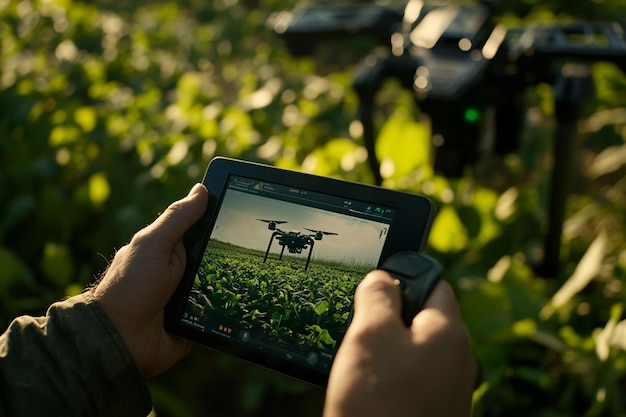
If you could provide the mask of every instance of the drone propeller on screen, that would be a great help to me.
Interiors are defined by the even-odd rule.
[[[287,221],[274,220],[258,219],[259,218],[255,219],[263,222],[268,223],[268,229],[271,230],[276,230],[276,225],[281,224],[287,223]]]
[[[338,235],[338,233],[312,229],[308,228],[303,228],[306,230],[310,231],[314,233],[314,235],[310,235],[315,237],[315,240],[321,240],[324,235]]]

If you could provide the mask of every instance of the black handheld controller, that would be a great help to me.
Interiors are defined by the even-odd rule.
[[[394,278],[399,280],[402,291],[402,317],[406,326],[410,327],[413,319],[422,308],[426,300],[440,279],[442,271],[442,267],[438,261],[426,255],[412,251],[403,251],[390,256],[379,269],[386,271]]]

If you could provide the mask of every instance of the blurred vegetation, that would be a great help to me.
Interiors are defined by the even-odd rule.
[[[347,51],[325,50],[326,56],[298,60],[288,55],[280,39],[265,26],[272,13],[298,6],[286,0],[197,0],[133,2],[58,0],[0,0],[0,321],[4,329],[10,319],[21,313],[41,314],[52,301],[79,292],[104,270],[114,251],[201,178],[207,162],[215,155],[231,156],[324,175],[371,183],[359,124],[355,122],[357,99],[351,88],[353,63],[373,45],[357,42]],[[541,259],[550,166],[551,135],[554,127],[551,86],[541,85],[528,90],[526,123],[519,151],[479,171],[469,170],[463,178],[452,179],[434,173],[430,165],[429,125],[422,123],[410,93],[389,82],[378,98],[381,129],[377,144],[385,169],[384,186],[427,194],[440,206],[430,239],[430,251],[446,265],[446,277],[455,287],[482,366],[482,381],[475,393],[475,416],[626,416],[626,322],[624,318],[626,260],[626,76],[614,65],[599,63],[592,66],[596,90],[580,125],[580,158],[564,227],[561,270],[556,277],[544,277],[534,271]],[[205,350],[198,350],[168,373],[150,382],[158,416],[245,416],[283,415],[320,416],[324,392]],[[626,0],[552,1],[516,0],[502,5],[505,21],[512,24],[573,19],[625,19]]]

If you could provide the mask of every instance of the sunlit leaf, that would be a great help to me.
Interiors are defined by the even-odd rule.
[[[623,312],[623,305],[617,303],[611,310],[611,315],[606,325],[596,336],[596,353],[601,361],[607,361],[611,347],[617,347],[623,350],[626,350],[626,320],[620,320]]]
[[[179,105],[186,108],[192,105],[201,91],[202,81],[202,74],[189,72],[183,75],[179,80],[177,86],[177,101]]]
[[[519,336],[529,336],[533,334],[537,331],[537,324],[534,320],[530,319],[523,319],[525,320],[520,320],[514,323],[513,324],[512,329],[513,333]]]
[[[323,314],[327,312],[330,306],[328,301],[324,300],[317,304],[314,309],[315,312],[318,316]]]
[[[518,197],[519,193],[516,187],[511,187],[500,195],[495,208],[494,213],[497,219],[502,220],[506,220],[514,214],[516,210],[516,206],[515,204]]]
[[[68,144],[71,144],[79,140],[81,136],[80,130],[74,126],[68,125],[60,125],[53,128],[50,134],[49,141],[51,146],[55,147]]]
[[[109,182],[105,173],[101,172],[102,173],[97,173],[91,176],[89,180],[88,189],[89,198],[94,206],[99,206],[103,204],[109,198],[110,192],[110,187]]]
[[[585,254],[578,264],[573,274],[557,292],[541,311],[541,317],[545,319],[549,317],[589,284],[599,273],[606,254],[607,237],[605,233],[600,233],[589,247]]]
[[[306,157],[302,164],[302,170],[306,172],[314,173],[318,175],[334,176],[341,172],[344,167],[352,168],[355,166],[345,161],[350,158],[354,158],[358,160],[358,155],[360,147],[354,142],[350,140],[341,138],[337,138],[331,140],[322,147],[317,149]]]
[[[87,133],[93,131],[96,125],[97,117],[95,109],[92,107],[85,106],[80,108],[76,110],[74,114],[74,118],[76,122],[81,128],[83,132]]]
[[[467,232],[464,226],[461,222],[456,212],[452,206],[446,205],[439,212],[433,224],[429,239],[429,245],[436,250],[442,252],[454,252],[462,250],[467,246],[468,240]]]
[[[319,340],[322,344],[322,348],[324,345],[333,347],[336,343],[336,342],[331,336],[328,330],[326,329],[322,329],[321,333],[319,335]]]
[[[616,171],[626,164],[626,144],[619,146],[613,146],[604,150],[595,157],[589,168],[589,174],[593,177],[599,177]]]
[[[377,154],[380,160],[384,160],[393,161],[393,169],[388,170],[386,177],[407,175],[417,168],[429,164],[431,156],[430,133],[429,127],[423,123],[419,123],[411,117],[405,115],[390,118],[383,126],[378,136],[376,146]]]

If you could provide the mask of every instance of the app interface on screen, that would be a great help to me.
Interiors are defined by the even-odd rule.
[[[194,328],[232,341],[318,370],[328,370],[337,347],[347,327],[354,292],[361,279],[378,264],[395,209],[306,190],[237,176],[230,176],[221,206],[199,269],[182,314],[182,322]]]

